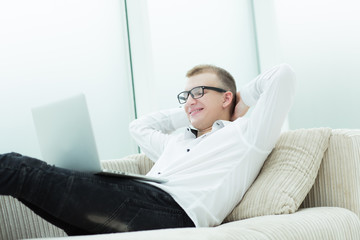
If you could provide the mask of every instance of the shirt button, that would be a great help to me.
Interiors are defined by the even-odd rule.
[[[159,175],[162,173],[160,172],[156,173]]]
[[[191,149],[187,149],[187,152],[191,151],[189,150]]]

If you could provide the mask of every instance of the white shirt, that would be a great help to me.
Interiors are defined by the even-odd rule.
[[[185,134],[175,135],[170,133],[181,127],[186,127],[190,124],[185,112],[182,108],[166,110],[147,115],[134,121],[130,125],[130,132],[143,151],[155,164],[147,176],[160,176],[170,180],[165,184],[149,183],[169,193],[174,199],[185,211],[197,227],[218,226],[239,202],[258,174],[266,158],[273,148],[280,134],[281,128],[291,106],[295,90],[295,76],[289,65],[281,64],[265,72],[257,77],[240,90],[240,94],[245,104],[249,106],[255,106],[249,118],[239,118],[233,122],[223,121],[216,121],[213,125],[212,131],[198,138],[194,135],[189,127],[185,129]]]

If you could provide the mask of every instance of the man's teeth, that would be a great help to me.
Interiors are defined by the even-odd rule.
[[[193,111],[190,113],[191,114],[201,111],[203,109],[198,109]]]

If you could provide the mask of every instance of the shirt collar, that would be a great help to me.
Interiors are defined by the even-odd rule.
[[[197,136],[197,129],[190,125],[185,130],[185,134],[184,134],[185,139],[195,139]],[[218,120],[213,123],[212,129],[210,133],[212,133],[226,126],[230,123],[230,121],[222,120]],[[204,135],[202,136],[204,136],[208,134],[208,133]]]

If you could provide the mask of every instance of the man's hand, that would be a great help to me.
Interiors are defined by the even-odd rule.
[[[243,101],[240,95],[240,92],[237,92],[236,95],[236,103],[235,107],[234,112],[231,118],[231,121],[235,121],[237,118],[242,117],[246,114],[249,109],[249,105],[248,107]]]

